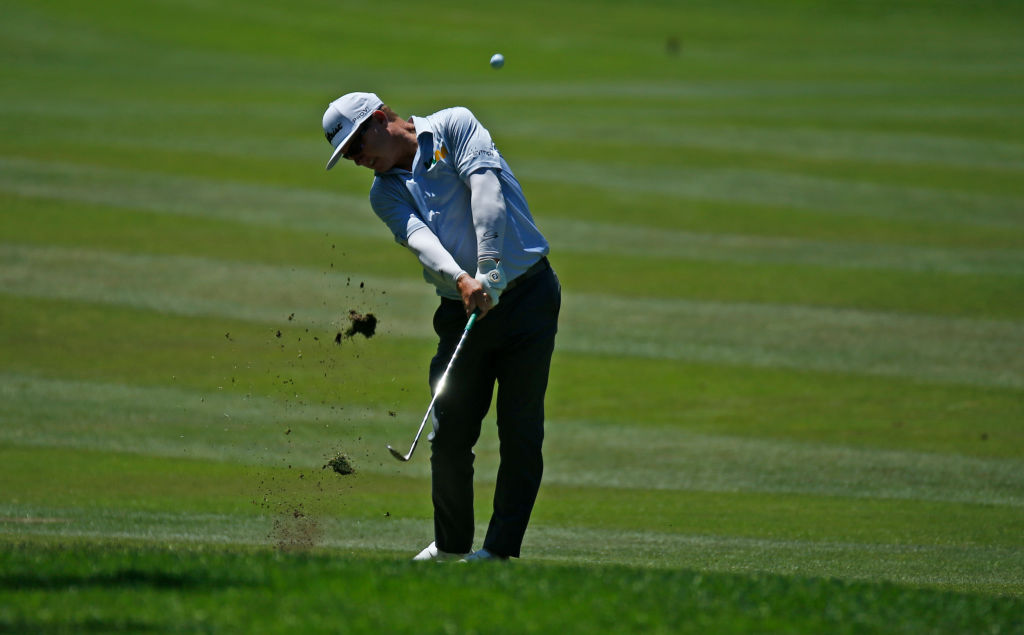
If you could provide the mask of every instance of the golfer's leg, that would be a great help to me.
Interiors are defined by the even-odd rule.
[[[446,381],[444,391],[435,404],[435,428],[430,436],[431,446],[432,497],[434,508],[435,539],[438,549],[453,553],[464,553],[471,550],[474,531],[473,485],[473,448],[480,434],[481,422],[489,407],[494,383],[493,375],[489,376],[483,349],[467,340]],[[430,364],[430,386],[436,386],[448,363],[467,322],[460,304],[453,309],[443,303],[435,316],[435,329],[440,337],[438,351]]]
[[[484,545],[487,550],[496,555],[518,557],[523,539],[540,486],[543,472],[544,402],[556,331],[560,292],[556,278],[551,274],[550,279],[540,280],[531,293],[517,308],[515,318],[524,329],[510,344],[498,364],[498,403],[497,414],[500,445],[500,463],[496,483],[493,512]]]

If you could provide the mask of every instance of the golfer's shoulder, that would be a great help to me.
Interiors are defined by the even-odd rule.
[[[405,202],[409,195],[403,179],[396,173],[388,172],[386,173],[376,173],[369,192],[369,198],[372,205],[389,201],[400,200]]]
[[[432,128],[444,136],[465,134],[480,124],[475,115],[467,108],[463,106],[454,106],[436,112],[428,117]]]
[[[475,116],[469,108],[462,106],[453,106],[438,111],[426,117],[433,122],[438,123],[446,123],[455,121],[476,120]]]

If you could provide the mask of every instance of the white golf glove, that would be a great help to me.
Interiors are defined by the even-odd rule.
[[[490,296],[493,307],[498,305],[501,292],[505,289],[507,282],[504,271],[500,262],[489,258],[479,260],[475,278],[483,287],[485,292]]]

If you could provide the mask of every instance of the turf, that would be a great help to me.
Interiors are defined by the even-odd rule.
[[[216,0],[204,3],[7,1],[0,33],[0,632],[338,632],[1023,632],[1024,602],[1024,100],[1020,4],[1011,2],[522,2],[486,8],[460,0],[422,10],[420,5]],[[435,347],[429,317],[437,300],[367,204],[368,173],[345,165],[328,173],[319,119],[327,102],[348,90],[374,90],[402,116],[463,104],[480,116],[523,184],[564,287],[564,302],[547,406],[546,474],[521,560],[499,568],[414,567],[406,561],[431,538],[428,444],[409,465],[393,462],[384,446],[409,440],[428,400],[425,366]],[[477,518],[482,536],[499,454],[491,418],[477,450]],[[375,336],[342,338],[352,310],[379,317]],[[341,476],[327,465],[340,452],[355,471]],[[499,50],[508,62],[499,72],[486,63]]]
[[[306,632],[543,633],[559,631],[684,633],[803,632],[995,632],[1014,625],[1020,605],[1007,599],[908,588],[890,584],[761,575],[746,576],[610,566],[540,565],[524,568],[514,565],[445,568],[371,556],[339,557],[317,553],[284,556],[260,551],[131,546],[75,543],[65,544],[17,544],[1,555],[0,596],[15,601],[0,611],[0,624],[12,630],[103,632],[141,631],[212,632],[241,629],[247,632],[284,632],[300,627]],[[428,619],[421,604],[426,597],[447,598],[451,602],[434,602]],[[495,622],[494,614],[507,616]]]

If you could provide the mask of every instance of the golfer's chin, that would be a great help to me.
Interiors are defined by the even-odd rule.
[[[393,167],[393,162],[389,162],[387,159],[380,157],[371,157],[362,162],[362,166],[375,172],[386,172]]]

